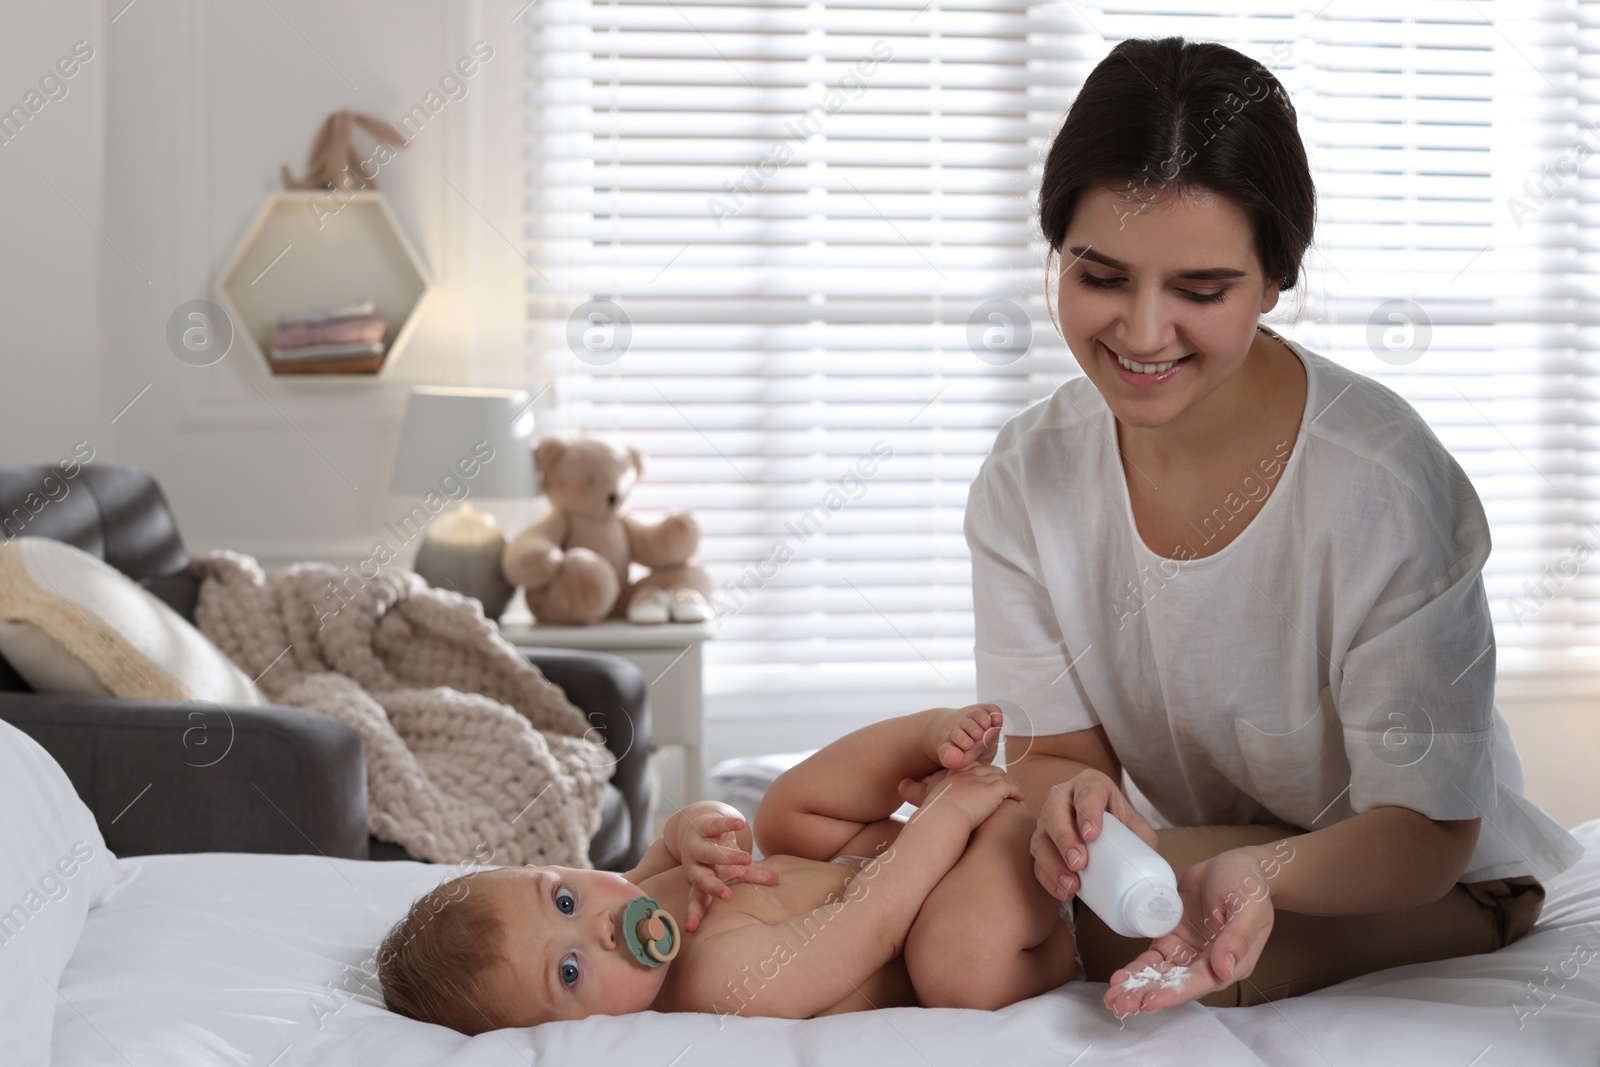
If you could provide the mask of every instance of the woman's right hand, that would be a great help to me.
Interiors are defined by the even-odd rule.
[[[1070,901],[1081,886],[1078,874],[1089,863],[1086,842],[1097,840],[1103,826],[1104,815],[1108,810],[1151,847],[1157,847],[1157,836],[1147,820],[1135,810],[1115,782],[1101,771],[1087,767],[1073,778],[1052,787],[1040,812],[1030,845],[1036,876],[1042,886],[1058,900]]]

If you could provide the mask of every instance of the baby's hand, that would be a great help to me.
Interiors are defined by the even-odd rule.
[[[1007,799],[1024,800],[1024,792],[1002,769],[986,763],[977,763],[957,771],[939,770],[919,780],[907,778],[900,783],[899,790],[903,799],[925,809],[940,803],[951,803],[969,817],[970,827],[974,829],[998,809]]]
[[[744,820],[736,816],[707,813],[685,823],[680,832],[678,850],[683,871],[690,885],[688,911],[684,925],[685,932],[695,932],[712,899],[731,900],[732,893],[725,880],[741,876],[746,882],[765,885],[776,885],[780,877],[774,870],[752,862],[752,856],[738,847],[736,831],[744,826]]]

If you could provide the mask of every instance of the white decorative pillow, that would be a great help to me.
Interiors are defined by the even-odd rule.
[[[0,1044],[6,1064],[50,1064],[57,984],[84,928],[87,911],[107,896],[117,872],[117,858],[108,851],[91,812],[81,801],[62,768],[36,741],[10,724],[0,719],[0,879],[0,1006]]]
[[[223,705],[258,705],[266,702],[249,677],[192,625],[163,602],[100,559],[66,543],[47,538],[21,537],[0,544],[0,652],[37,691],[175,701],[201,700]]]
[[[19,672],[36,692],[79,696],[106,697],[111,695],[89,667],[46,633],[30,623],[0,619],[0,652]]]

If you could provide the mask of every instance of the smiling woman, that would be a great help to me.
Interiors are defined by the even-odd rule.
[[[1315,219],[1315,193],[1293,105],[1271,72],[1231,48],[1175,38],[1121,41],[1087,78],[1047,156],[1038,207],[1059,331],[1084,372],[1003,426],[970,492],[964,528],[972,554],[978,698],[1008,702],[1009,767],[1038,817],[1031,848],[1038,880],[1061,900],[1072,900],[1107,811],[1159,849],[1180,873],[1185,922],[1149,946],[1111,937],[1087,909],[1076,912],[1086,977],[1113,982],[1104,1002],[1119,1014],[1201,999],[1208,1005],[1248,1004],[1297,994],[1388,966],[1494,950],[1522,936],[1539,915],[1544,880],[1571,865],[1579,850],[1570,835],[1522,796],[1521,766],[1494,698],[1494,639],[1481,573],[1491,542],[1473,484],[1415,411],[1392,391],[1262,326],[1259,319],[1299,282]],[[1162,550],[1191,543],[1191,519],[1221,510],[1228,520],[1177,568]],[[1118,788],[1123,770],[1172,826],[1158,834]],[[1163,568],[1160,594],[1127,611],[1126,593],[1152,565]],[[1150,968],[1188,967],[1184,981],[1114,983]],[[1265,457],[1274,457],[1269,485],[1239,497]],[[1292,835],[1292,864],[1267,849]]]

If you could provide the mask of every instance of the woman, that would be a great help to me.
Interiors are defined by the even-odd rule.
[[[1282,338],[1257,322],[1297,281],[1314,226],[1315,193],[1292,105],[1271,72],[1226,46],[1171,39],[1122,41],[1086,80],[1046,158],[1039,205],[1062,335],[1085,372],[1005,424],[971,489],[965,525],[973,559],[978,697],[1015,702],[1006,724],[1008,765],[1038,816],[1031,843],[1037,878],[1062,901],[1072,899],[1107,810],[1161,850],[1178,870],[1186,914],[1179,930],[1148,945],[1114,936],[1086,908],[1075,911],[1086,978],[1113,982],[1105,1001],[1118,1015],[1181,1003],[1248,1004],[1293,995],[1392,965],[1494,950],[1522,936],[1538,917],[1547,880],[1582,852],[1570,835],[1522,797],[1521,767],[1494,699],[1495,644],[1480,570],[1491,548],[1485,516],[1469,480],[1413,409],[1389,389]],[[1122,770],[1175,829],[1153,830],[1118,787]],[[1122,984],[1132,971],[1187,964],[1187,980]]]

